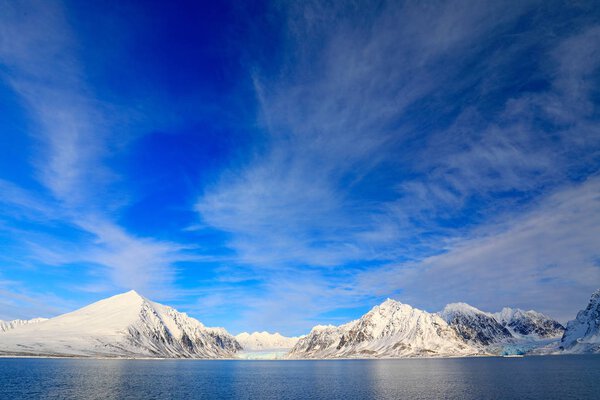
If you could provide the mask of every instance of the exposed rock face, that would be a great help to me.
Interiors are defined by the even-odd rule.
[[[389,299],[380,305],[375,307],[359,319],[340,326],[317,326],[305,337],[300,339],[289,355],[292,358],[399,357],[434,356],[456,356],[477,354],[479,350],[462,340],[454,330],[441,318],[436,314],[429,313]]]
[[[560,347],[563,351],[573,353],[600,353],[600,289],[598,289],[592,295],[588,305],[584,310],[579,311],[575,319],[568,323],[561,341]]]
[[[222,328],[208,328],[195,319],[170,307],[153,302],[141,296],[133,290],[92,304],[76,311],[33,324],[24,325],[3,333],[0,342],[0,354],[75,356],[127,357],[203,358],[232,358],[241,347],[237,341]]]
[[[513,337],[511,333],[503,326],[490,314],[482,311],[465,303],[453,303],[446,306],[440,315],[457,333],[461,337],[466,341],[476,346],[485,347],[497,343],[505,342]]]

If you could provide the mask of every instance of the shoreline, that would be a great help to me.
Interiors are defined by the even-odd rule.
[[[341,358],[288,358],[266,359],[230,358],[172,358],[150,357],[108,357],[88,356],[30,355],[0,355],[0,359],[65,359],[88,360],[111,360],[120,361],[129,360],[152,361],[247,361],[249,362],[264,361],[354,361],[403,360],[421,360],[458,359],[497,358],[509,358],[513,359],[543,357],[562,356],[578,356],[583,355],[596,356],[600,356],[598,353],[577,354],[569,353],[554,353],[541,355],[540,354],[524,355],[517,357],[498,355],[455,356],[409,357],[395,357],[365,358],[361,357]]]

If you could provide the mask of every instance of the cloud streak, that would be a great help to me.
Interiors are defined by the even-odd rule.
[[[502,301],[525,306],[527,301],[563,318],[577,307],[568,296],[583,288],[583,282],[562,285],[555,283],[570,276],[597,277],[589,261],[597,235],[575,210],[587,203],[561,203],[564,219],[570,215],[587,228],[577,233],[577,223],[557,230],[555,235],[510,231],[526,242],[509,252],[511,242],[503,235],[478,239],[481,227],[512,219],[552,192],[567,187],[596,171],[600,141],[593,90],[598,80],[598,25],[582,10],[572,10],[580,28],[568,31],[554,18],[558,7],[525,1],[514,7],[499,3],[445,2],[436,6],[411,3],[383,2],[378,9],[348,4],[328,6],[312,2],[287,5],[287,57],[276,75],[255,73],[254,80],[267,136],[248,165],[226,172],[218,183],[205,189],[195,206],[204,224],[230,233],[229,246],[237,253],[239,264],[247,266],[270,288],[267,292],[288,305],[296,302],[275,289],[281,285],[294,292],[276,271],[282,271],[304,283],[305,276],[325,293],[346,286],[330,303],[354,304],[405,290],[417,304],[439,306],[443,296],[427,291],[428,271],[444,271],[459,288],[460,277],[472,287],[488,287],[504,267],[501,261],[515,266],[509,277],[526,270],[518,290],[480,303],[497,308]],[[331,278],[329,270],[358,272],[372,264],[400,265],[393,273],[416,284],[414,291],[395,278],[368,287],[348,279]],[[560,234],[577,238],[585,250],[580,256],[560,245],[564,253],[548,251],[541,264],[528,261],[526,246],[549,246],[562,240]],[[460,266],[459,257],[472,257],[481,252],[472,267]],[[536,229],[560,228],[561,222],[551,218]],[[576,189],[572,193],[589,201],[590,213],[595,212],[595,202]],[[454,271],[427,267],[434,261]],[[463,241],[472,253],[454,247]],[[301,299],[315,307],[319,300]],[[502,250],[515,257],[499,257]],[[251,296],[245,303],[261,302]],[[274,319],[287,317],[281,310]],[[563,291],[553,298],[553,288]],[[548,281],[534,280],[535,273]],[[550,210],[539,211],[550,218]]]
[[[525,308],[533,308],[550,314],[565,321],[573,317],[578,305],[583,304],[600,281],[599,251],[600,181],[596,176],[583,183],[561,189],[543,200],[529,211],[503,222],[497,221],[487,226],[479,227],[470,237],[454,238],[442,254],[426,258],[419,262],[406,265],[392,265],[360,274],[355,284],[363,290],[384,293],[401,290],[401,299],[433,311],[439,309],[448,302],[465,301],[487,310],[497,311],[502,305]]]
[[[12,213],[4,215],[5,219],[24,219],[42,226],[59,223],[68,226],[83,241],[75,245],[48,234],[20,230],[25,242],[29,242],[31,258],[41,264],[83,265],[96,264],[110,271],[103,287],[123,289],[134,288],[159,297],[168,291],[174,279],[174,263],[190,258],[182,254],[183,246],[174,243],[139,237],[129,233],[115,221],[116,212],[126,201],[127,193],[114,188],[120,177],[106,165],[106,160],[130,138],[112,134],[116,120],[122,122],[109,105],[97,99],[86,83],[85,69],[77,57],[82,48],[72,33],[62,4],[56,1],[46,2],[4,2],[0,7],[0,57],[3,67],[2,75],[19,97],[36,122],[31,134],[38,145],[34,161],[38,179],[48,191],[45,195],[36,197],[27,190],[3,180],[0,185],[9,190],[4,192],[3,202],[12,206]]]
[[[122,62],[153,82],[132,82],[119,108],[99,94],[124,84],[97,62],[107,49],[86,48],[86,31],[75,32],[74,15],[59,2],[5,2],[0,5],[0,75],[29,117],[26,129],[35,148],[24,150],[34,171],[22,181],[0,180],[0,236],[9,250],[1,256],[16,277],[27,267],[35,277],[77,275],[62,286],[82,292],[105,293],[133,287],[154,298],[174,299],[203,318],[229,322],[234,329],[274,329],[298,335],[315,323],[343,321],[389,295],[433,311],[448,301],[465,300],[487,310],[506,305],[534,307],[563,319],[572,314],[598,277],[597,228],[600,151],[598,96],[600,57],[600,27],[593,5],[525,1],[515,5],[507,2],[304,2],[279,2],[268,7],[268,37],[281,34],[271,50],[254,43],[230,43],[248,73],[247,81],[230,83],[237,90],[228,110],[221,112],[212,100],[229,96],[225,83],[206,82],[190,75],[190,88],[181,88],[188,74],[219,76],[232,68],[213,60],[214,45],[194,50],[179,37],[203,38],[204,31],[178,32],[156,40],[144,24],[154,21],[155,9],[137,22],[136,29],[108,24],[126,39],[121,51],[136,49],[140,38],[146,48],[173,48],[173,58],[163,64],[162,56]],[[177,124],[133,144],[149,120]],[[147,100],[158,116],[139,115],[134,92],[163,98]],[[34,298],[21,279],[11,279],[1,290]],[[258,109],[255,122],[235,115],[235,109]],[[200,128],[180,122],[199,112]],[[128,170],[138,151],[144,153],[142,166]],[[225,141],[211,136],[240,128]],[[213,118],[219,129],[212,133],[203,123]],[[173,60],[187,60],[191,64],[175,69]],[[252,85],[255,98],[241,90]],[[169,20],[164,29],[177,30]],[[215,176],[214,169],[229,166]]]

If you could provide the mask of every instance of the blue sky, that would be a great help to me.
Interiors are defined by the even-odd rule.
[[[0,319],[52,316],[132,288],[152,299],[171,305],[211,325],[223,326],[235,334],[244,330],[271,330],[290,335],[305,333],[315,324],[346,322],[388,297],[434,312],[450,302],[463,301],[492,312],[506,306],[537,309],[564,321],[574,316],[600,282],[600,7],[590,2],[519,1],[317,2],[4,1],[0,7]]]

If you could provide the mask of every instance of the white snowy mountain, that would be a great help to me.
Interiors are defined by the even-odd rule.
[[[19,319],[8,321],[4,321],[0,320],[0,333],[8,331],[24,325],[41,322],[47,320],[46,318],[35,318],[33,319],[27,320],[23,320]]]
[[[97,302],[75,311],[57,317],[31,324],[25,324],[0,334],[0,355],[76,356],[119,357],[212,358],[231,358],[241,348],[238,342],[222,328],[208,328],[195,319],[170,307],[153,302],[141,296],[133,290]]]
[[[575,319],[568,323],[560,344],[561,350],[571,353],[600,353],[600,288],[592,294],[589,304],[586,309],[579,311]]]
[[[535,311],[525,311],[517,309],[504,308],[502,312],[494,314],[482,311],[465,303],[454,303],[446,306],[440,314],[459,335],[469,343],[490,354],[527,354],[549,345],[552,341],[556,341],[561,336],[564,329],[558,322],[549,317]]]
[[[492,314],[484,312],[476,308],[465,303],[453,303],[447,305],[439,314],[457,333],[461,337],[469,343],[475,346],[484,347],[505,342],[513,338],[510,332],[494,318]]]
[[[559,323],[541,313],[506,308],[495,314],[488,313],[464,303],[449,304],[439,313],[429,313],[389,299],[356,320],[340,326],[315,326],[306,337],[292,338],[266,332],[243,333],[233,337],[221,328],[208,328],[198,321],[170,307],[153,302],[141,296],[133,290],[92,304],[79,310],[49,319],[0,321],[0,355],[79,356],[88,357],[231,358],[287,358],[366,358],[389,357],[463,356],[487,354],[521,354],[526,353],[547,354],[559,351],[557,339],[564,329]],[[587,309],[579,312],[576,319],[569,323],[560,343],[560,350],[571,353],[600,352],[600,289],[593,294]]]
[[[559,322],[541,313],[532,310],[526,311],[520,309],[504,308],[500,312],[493,314],[497,321],[510,331],[513,336],[518,339],[526,338],[535,340],[552,339],[556,339],[561,337],[565,329]]]
[[[462,356],[480,354],[479,350],[466,342],[438,315],[426,312],[389,299],[380,305],[375,307],[359,319],[340,326],[317,326],[305,337],[300,339],[288,355],[289,358],[352,358],[454,356]]]
[[[265,331],[261,332],[254,332],[250,334],[246,332],[241,333],[235,336],[235,338],[241,346],[244,351],[255,351],[272,350],[289,349],[293,348],[299,339],[299,337],[286,337],[278,333],[272,334]]]

